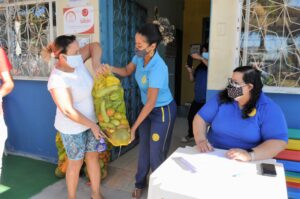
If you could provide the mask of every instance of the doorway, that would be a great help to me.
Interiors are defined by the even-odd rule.
[[[183,27],[183,36],[182,49],[181,86],[180,103],[184,109],[186,107],[182,105],[188,104],[195,99],[194,85],[195,86],[194,82],[190,81],[189,73],[185,67],[187,62],[187,58],[190,53],[190,48],[191,44],[198,44],[202,45],[205,43],[209,43],[210,33],[210,22],[211,0],[192,0],[188,1],[184,1]],[[193,62],[193,68],[195,68],[201,63],[194,59]]]

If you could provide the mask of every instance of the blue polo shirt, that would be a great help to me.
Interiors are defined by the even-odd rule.
[[[198,113],[210,126],[207,136],[208,140],[215,148],[228,149],[235,148],[250,149],[255,147],[265,141],[271,139],[275,139],[282,140],[287,142],[288,138],[288,130],[285,118],[279,106],[275,103],[262,92],[256,105],[256,113],[252,112],[251,117],[244,119],[242,117],[242,112],[236,101],[224,104],[219,104],[219,96],[217,95],[208,101],[198,112]]]
[[[155,107],[159,107],[167,105],[174,100],[173,99],[171,92],[169,88],[169,80],[168,67],[158,53],[159,52],[156,52],[148,64],[144,67],[144,59],[136,56],[133,57],[132,62],[132,63],[136,65],[135,78],[139,87],[141,95],[142,102],[145,106],[147,100],[147,96],[148,88],[158,88],[159,90],[157,99]]]

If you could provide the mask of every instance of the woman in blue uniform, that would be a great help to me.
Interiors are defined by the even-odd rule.
[[[194,140],[193,127],[193,121],[194,117],[200,108],[205,104],[206,98],[207,84],[208,62],[209,55],[208,53],[209,47],[208,43],[206,43],[201,46],[200,53],[194,53],[190,55],[191,59],[199,60],[200,64],[194,69],[191,62],[186,64],[191,64],[185,66],[188,72],[189,79],[190,81],[195,83],[194,86],[194,99],[190,107],[187,119],[188,121],[188,134],[185,136],[181,138],[181,142],[186,143],[191,141]]]
[[[236,68],[233,73],[232,78],[229,79],[227,88],[222,91],[216,96],[211,99],[200,109],[193,122],[193,130],[197,146],[200,152],[207,152],[213,150],[213,147],[229,150],[226,155],[228,158],[243,161],[251,161],[271,158],[275,156],[286,147],[288,138],[288,131],[286,121],[282,112],[278,105],[276,104],[262,92],[263,85],[261,81],[261,72],[254,68],[249,66],[245,66]],[[208,133],[206,132],[208,126],[210,126]]]
[[[140,90],[142,103],[144,105],[137,119],[134,123],[131,129],[131,140],[134,140],[136,131],[138,130],[140,140],[139,149],[138,168],[137,168],[135,188],[132,194],[132,198],[140,198],[143,190],[147,183],[147,176],[150,169],[153,171],[166,159],[167,154],[170,144],[172,132],[176,115],[176,104],[169,89],[168,68],[164,61],[157,52],[157,48],[161,41],[166,45],[174,39],[172,35],[173,31],[173,26],[170,25],[167,19],[159,19],[159,20],[142,26],[136,34],[135,39],[136,54],[131,61],[126,67],[120,68],[110,66],[111,71],[121,76],[128,76],[135,72],[135,78]]]

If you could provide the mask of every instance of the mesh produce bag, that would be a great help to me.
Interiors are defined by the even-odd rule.
[[[129,144],[130,140],[130,129],[128,121],[126,117],[126,110],[124,98],[124,91],[120,82],[120,80],[111,73],[108,73],[97,76],[94,81],[94,85],[92,93],[94,102],[95,111],[102,130],[107,136],[107,140],[114,146],[124,146]]]

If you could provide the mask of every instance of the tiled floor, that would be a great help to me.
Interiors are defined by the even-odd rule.
[[[137,162],[138,145],[137,146],[116,160],[110,163],[108,170],[109,175],[107,177],[102,183],[102,193],[106,199],[131,199],[131,192],[134,187],[134,180]],[[67,198],[67,192],[65,182],[65,180],[63,179],[47,187],[39,193],[31,198],[34,199],[48,199]],[[186,144],[180,143],[180,138],[186,134],[187,130],[187,123],[185,118],[177,118],[174,129],[173,134],[173,138],[171,147],[169,153],[171,153],[179,147],[187,145],[193,145],[193,142]],[[78,189],[78,199],[84,199],[90,197],[90,191],[89,186],[86,185],[86,180],[81,177]],[[145,190],[142,198],[147,198],[147,190]]]

